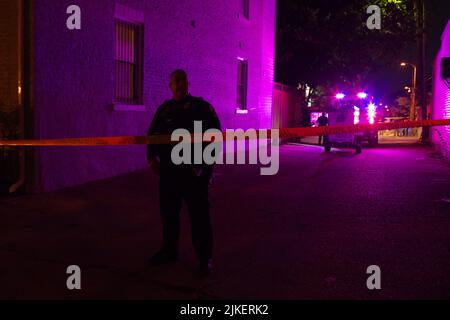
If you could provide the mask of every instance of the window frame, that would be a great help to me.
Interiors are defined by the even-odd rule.
[[[250,0],[240,0],[240,13],[246,20],[250,20]]]
[[[114,23],[114,49],[115,47],[114,57],[114,110],[119,111],[123,111],[127,110],[134,111],[141,111],[145,110],[145,106],[143,105],[144,95],[144,75],[143,77],[144,69],[144,24],[139,22],[130,21],[115,16]],[[133,50],[133,62],[122,60],[117,55],[119,36],[118,31],[121,25],[124,27],[131,27],[133,30],[134,43]],[[118,90],[120,85],[118,82],[118,76],[119,78],[118,69],[120,63],[129,63],[133,65],[132,86],[133,93],[131,98],[127,98],[119,97]]]
[[[237,75],[236,94],[237,92],[236,101],[236,107],[237,113],[248,113],[248,80],[249,66],[248,59],[238,58],[237,71]],[[243,76],[240,72],[244,72]],[[242,84],[241,82],[242,79]]]

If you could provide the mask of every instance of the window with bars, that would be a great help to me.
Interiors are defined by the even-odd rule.
[[[240,0],[241,5],[240,10],[241,13],[248,21],[250,17],[250,0]]]
[[[238,60],[237,92],[237,108],[241,110],[247,110],[247,97],[248,75],[248,61],[246,60],[240,60],[242,59]]]
[[[130,23],[116,19],[115,32],[115,102],[131,105],[143,105],[143,25]]]

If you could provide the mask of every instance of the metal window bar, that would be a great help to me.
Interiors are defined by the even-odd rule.
[[[143,29],[142,25],[133,24],[122,21],[116,21],[115,65],[115,101],[127,104],[143,104]]]
[[[237,107],[242,110],[246,110],[247,108],[247,101],[248,73],[248,61],[244,60],[245,61],[239,61],[238,64],[238,69],[237,90]]]
[[[241,12],[244,17],[248,20],[250,16],[249,17],[250,5],[250,0],[241,0]]]

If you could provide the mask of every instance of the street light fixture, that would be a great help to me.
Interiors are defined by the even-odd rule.
[[[405,67],[408,65],[412,67],[413,69],[412,87],[411,92],[411,99],[410,114],[410,118],[411,120],[415,120],[415,101],[416,93],[417,73],[417,68],[415,64],[407,62],[401,62],[400,65],[401,67]]]
[[[362,92],[361,92],[357,94],[357,97],[360,99],[366,99],[368,95],[366,94],[368,93]]]

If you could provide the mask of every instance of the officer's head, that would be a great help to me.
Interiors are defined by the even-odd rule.
[[[177,69],[171,73],[169,86],[172,91],[174,100],[180,100],[184,98],[188,93],[189,89],[188,77],[186,72],[185,71],[181,69]]]

